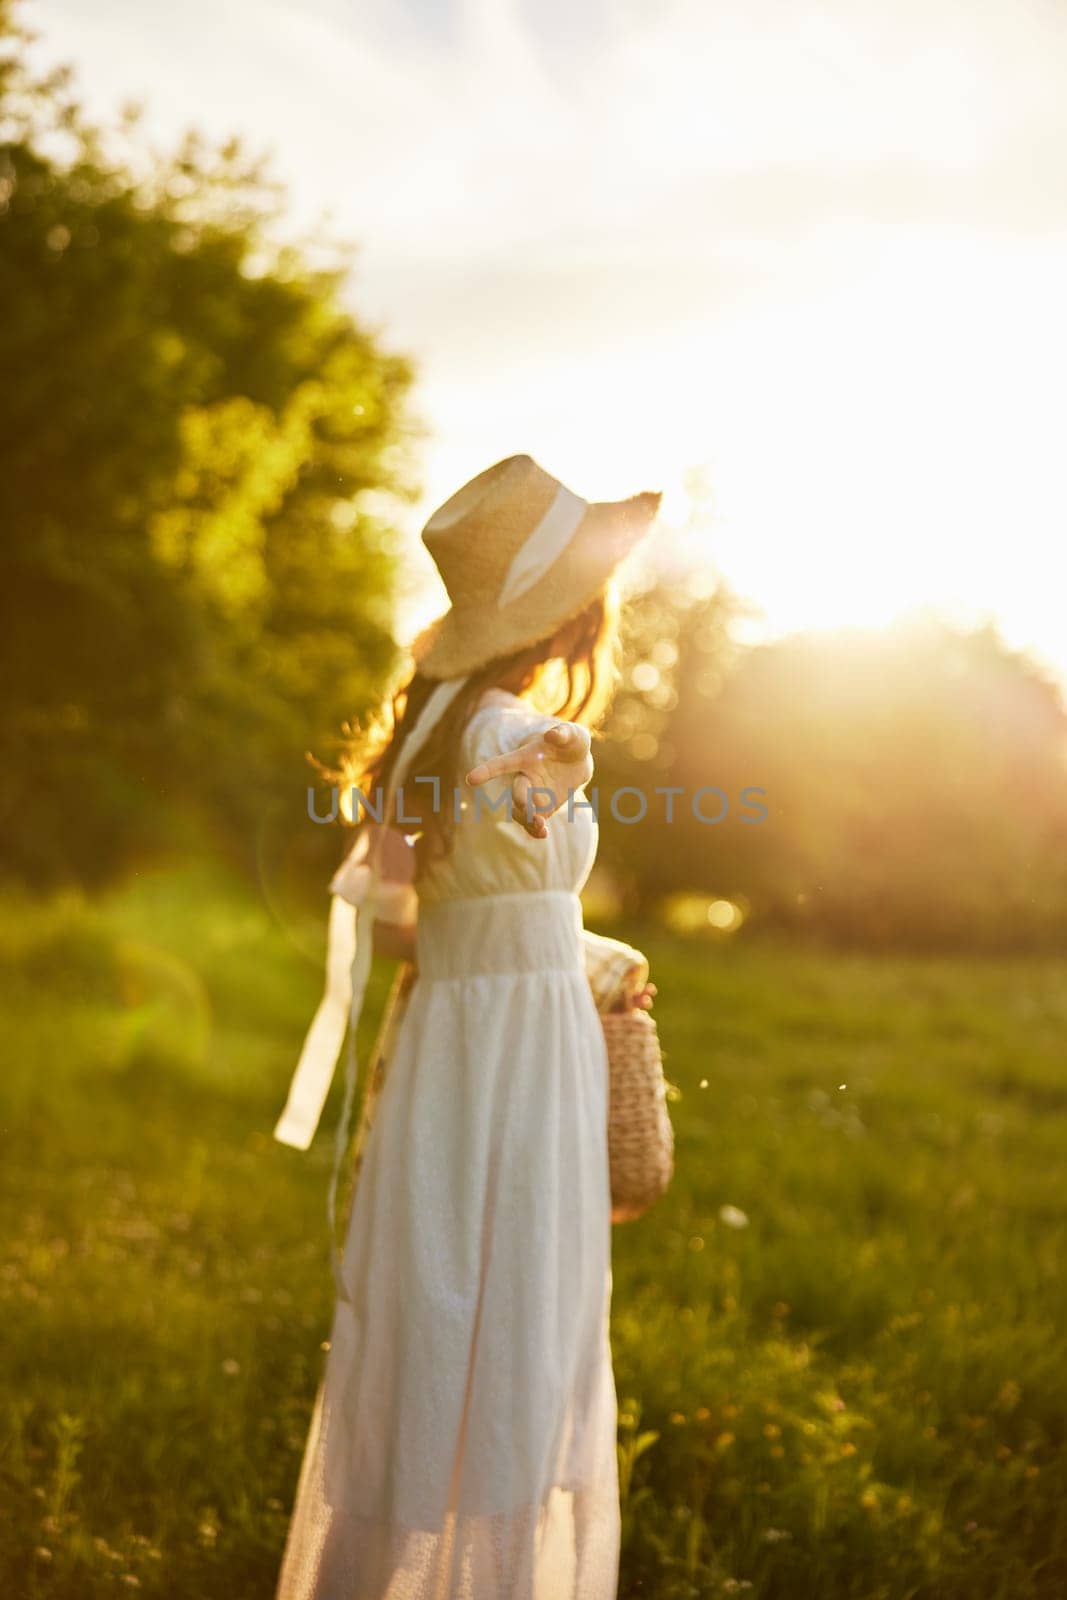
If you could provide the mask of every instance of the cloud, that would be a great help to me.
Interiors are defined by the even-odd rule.
[[[144,94],[155,117],[172,126],[198,121],[219,132],[243,128],[257,145],[273,144],[303,213],[329,208],[341,226],[366,239],[368,271],[402,262],[492,261],[511,251],[585,250],[594,238],[603,254],[663,261],[663,236],[675,238],[675,256],[753,234],[789,241],[825,223],[858,218],[900,224],[939,217],[964,226],[1016,230],[1064,224],[1067,195],[1059,155],[1067,129],[1063,42],[1067,13],[1002,4],[975,12],[949,1],[809,6],[754,0],[741,9],[692,0],[579,8],[508,1],[324,0],[298,5],[291,0],[189,0],[180,8],[146,8],[132,0],[103,0],[88,14],[77,0],[54,0],[37,18],[53,56],[69,41],[87,68],[86,85],[94,95]]]
[[[812,603],[811,565],[840,577],[822,598],[853,618],[895,589],[906,599],[929,583],[1001,606],[1021,640],[1036,609],[1046,543],[1066,510],[1055,428],[1065,332],[1059,287],[1067,242],[1067,8],[1002,0],[837,0],[819,5],[785,0],[590,0],[187,0],[178,8],[124,0],[50,0],[31,11],[49,60],[73,56],[91,103],[104,112],[129,95],[145,98],[154,129],[172,135],[190,123],[273,147],[302,222],[328,208],[333,229],[360,242],[352,304],[420,365],[419,403],[434,433],[424,461],[430,503],[499,454],[528,448],[584,492],[611,497],[710,461],[720,513],[714,546],[778,619],[797,626]],[[856,530],[893,557],[866,584],[856,561]],[[1015,560],[1007,577],[999,552],[1009,523]],[[1055,646],[1060,623],[1047,614],[1039,630]]]

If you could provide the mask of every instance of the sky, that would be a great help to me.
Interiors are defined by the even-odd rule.
[[[170,140],[190,126],[271,152],[297,224],[356,240],[360,249],[349,296],[355,313],[416,365],[425,497],[403,519],[412,554],[401,631],[406,636],[447,602],[417,532],[435,505],[493,460],[524,451],[589,500],[664,490],[653,559],[721,577],[755,606],[749,637],[773,637],[799,628],[881,624],[922,605],[966,626],[995,617],[1006,639],[1067,681],[1062,579],[1067,575],[1067,7],[1058,0],[856,0],[819,6],[788,0],[300,0],[30,0],[23,16],[39,32],[38,60],[74,64],[84,102],[101,117],[136,99],[154,136]]]

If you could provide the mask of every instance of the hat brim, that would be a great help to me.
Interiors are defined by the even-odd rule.
[[[494,597],[476,607],[452,607],[420,632],[408,648],[422,676],[441,680],[463,675],[550,637],[556,630],[582,612],[652,526],[662,496],[649,492],[621,502],[592,503],[563,552],[538,582],[516,600],[500,608]]]

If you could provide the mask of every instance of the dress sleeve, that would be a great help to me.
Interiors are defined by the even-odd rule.
[[[466,769],[516,748],[527,741],[561,722],[561,718],[538,713],[531,707],[489,705],[478,710],[467,724],[464,737],[464,758],[469,757]]]

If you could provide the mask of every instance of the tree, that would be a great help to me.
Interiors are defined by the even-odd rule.
[[[742,656],[733,634],[736,622],[752,610],[721,581],[703,580],[693,573],[665,579],[650,572],[645,587],[633,590],[623,617],[621,648],[623,675],[596,754],[597,784],[600,794],[601,861],[620,884],[625,902],[636,911],[669,892],[693,888],[694,861],[689,848],[682,848],[684,797],[673,800],[674,822],[666,822],[672,802],[655,790],[680,783],[679,773],[691,770],[693,753],[683,749],[682,740],[695,739],[700,754],[699,783],[708,783],[709,741],[706,730],[694,724],[687,710],[693,700],[705,715],[708,699],[718,693]],[[648,806],[642,821],[628,821],[641,815],[641,796]],[[624,788],[638,791],[632,795],[619,794]]]
[[[18,312],[0,323],[0,363],[13,378],[0,391],[0,659],[5,730],[0,766],[0,861],[36,881],[102,877],[162,837],[177,804],[204,813],[232,839],[247,838],[267,795],[285,793],[299,819],[308,746],[320,747],[375,698],[394,661],[390,629],[397,549],[382,497],[411,494],[408,362],[385,352],[342,303],[349,257],[343,249],[282,242],[283,197],[237,144],[214,150],[193,135],[171,156],[151,152],[136,115],[106,133],[89,125],[63,72],[35,81],[24,67],[25,40],[0,0],[0,297]]]
[[[613,729],[623,740],[621,758],[598,764],[598,781],[640,784],[651,797],[655,785],[681,786],[674,824],[664,824],[659,800],[640,829],[603,821],[605,853],[630,885],[632,905],[648,907],[671,890],[696,890],[743,904],[753,922],[868,944],[1005,948],[1063,944],[1067,931],[1067,715],[1058,688],[1023,655],[1008,650],[992,625],[961,632],[922,612],[889,629],[800,635],[744,650],[729,647],[729,610],[720,606],[715,627],[701,618],[710,601],[680,605],[655,589],[637,602],[636,646]],[[723,790],[730,808],[720,824],[701,823],[693,814],[690,797],[704,785]],[[766,822],[743,823],[740,796],[747,787],[765,790]],[[653,705],[642,707],[642,682],[654,689]],[[720,802],[710,794],[702,809],[714,817]]]

